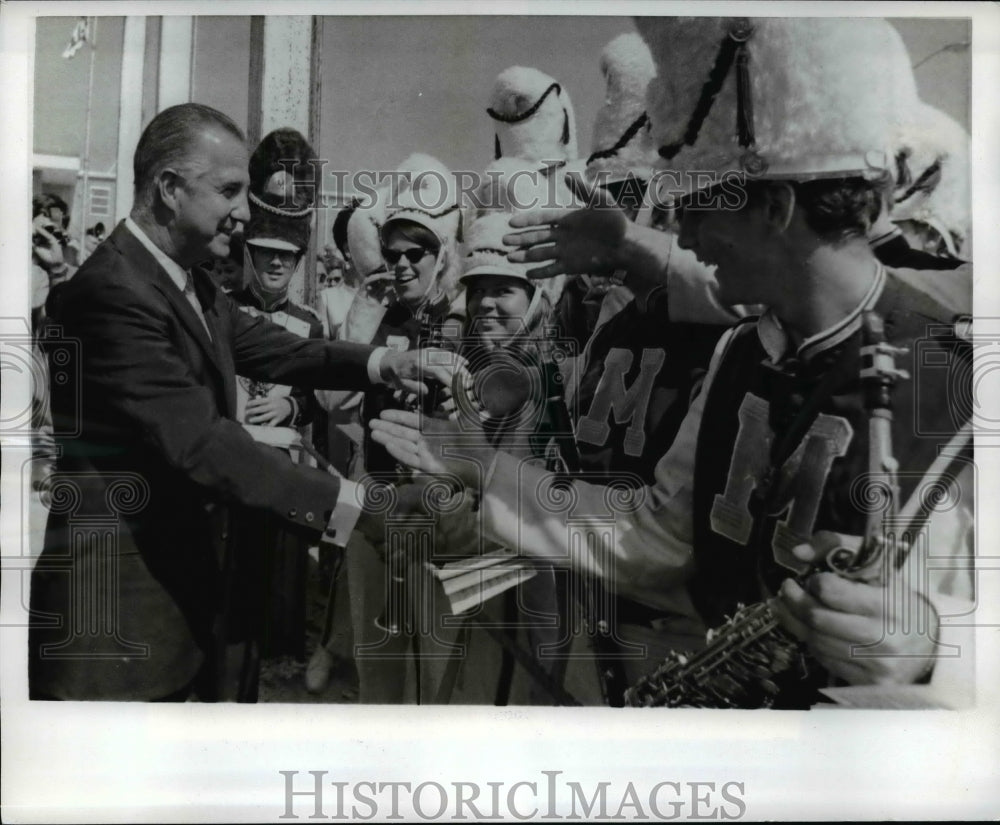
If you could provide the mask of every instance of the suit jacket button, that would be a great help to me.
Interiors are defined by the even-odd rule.
[[[312,512],[308,512],[305,516],[305,521],[308,522],[312,522],[314,519],[314,515]]]
[[[229,535],[228,531],[222,531],[220,535],[221,539],[224,540],[228,539]]]
[[[289,510],[288,515],[290,518],[294,518],[297,514],[297,509],[293,508]]]

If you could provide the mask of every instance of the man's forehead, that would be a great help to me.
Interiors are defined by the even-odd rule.
[[[214,171],[240,169],[246,175],[250,156],[243,141],[227,131],[217,127],[205,127],[193,141],[187,164],[198,171],[210,173]]]

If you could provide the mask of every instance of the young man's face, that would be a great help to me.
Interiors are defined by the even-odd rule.
[[[244,144],[234,136],[222,129],[208,128],[203,131],[196,140],[187,159],[175,169],[181,180],[176,189],[177,203],[173,236],[181,261],[193,263],[211,256],[226,257],[229,253],[231,236],[241,222],[246,223],[250,218],[247,197],[249,178],[247,169],[248,157]]]
[[[259,282],[266,288],[273,291],[281,291],[287,287],[296,269],[301,253],[293,251],[260,246],[248,241],[251,258]]]
[[[705,264],[716,267],[715,276],[719,286],[719,300],[726,304],[769,303],[772,280],[778,273],[771,273],[767,264],[769,237],[760,200],[752,199],[738,209],[727,209],[724,204],[705,209],[680,207],[680,232],[677,241],[682,248],[689,249]]]

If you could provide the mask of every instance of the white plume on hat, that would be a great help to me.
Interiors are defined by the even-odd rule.
[[[359,205],[354,211],[347,224],[347,244],[355,268],[362,279],[384,266],[381,250],[380,228],[384,220],[384,207],[388,197],[389,186],[387,182],[376,191],[370,202]]]
[[[564,180],[570,165],[562,163],[550,165],[518,157],[505,157],[495,161],[486,167],[479,186],[474,194],[474,200],[477,216],[495,209],[511,212],[543,208],[577,207],[582,205]]]
[[[648,179],[657,162],[657,153],[651,139],[651,131],[646,111],[646,96],[648,84],[656,77],[656,69],[649,48],[637,32],[623,33],[610,41],[601,53],[600,68],[606,82],[606,90],[604,102],[595,119],[591,144],[591,154],[586,166],[588,177],[592,179],[599,171],[610,175],[609,181],[623,178],[630,173],[642,179]]]
[[[925,103],[920,103],[917,113],[901,137],[898,149],[909,173],[903,180],[897,182],[890,218],[894,221],[911,220],[927,224],[941,234],[950,233],[952,238],[944,238],[957,256],[962,257],[961,247],[971,231],[970,161],[970,135],[960,124],[940,110]]]
[[[704,18],[636,18],[636,27],[651,48],[659,79],[650,85],[647,100],[654,141],[662,158],[661,167],[682,172],[742,170],[755,177],[802,179],[844,175],[883,176],[892,169],[891,145],[903,118],[905,73],[899,62],[901,40],[887,20],[872,18]],[[718,55],[734,55],[712,103],[710,78]],[[738,95],[741,59],[746,69],[742,95]],[[694,112],[710,104],[700,124]]]
[[[495,158],[508,157],[520,157],[535,161],[555,161],[576,158],[578,154],[575,116],[569,94],[556,80],[535,68],[513,66],[500,73],[495,80],[487,112],[494,121],[495,135]]]

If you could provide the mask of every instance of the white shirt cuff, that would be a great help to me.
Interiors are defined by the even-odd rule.
[[[339,495],[332,514],[325,531],[322,540],[342,548],[346,547],[348,541],[362,512],[365,491],[361,485],[355,482],[341,478]]]
[[[388,347],[376,347],[371,354],[367,363],[367,369],[369,381],[373,384],[381,384],[385,383],[381,376],[380,370],[383,357],[388,351]]]

